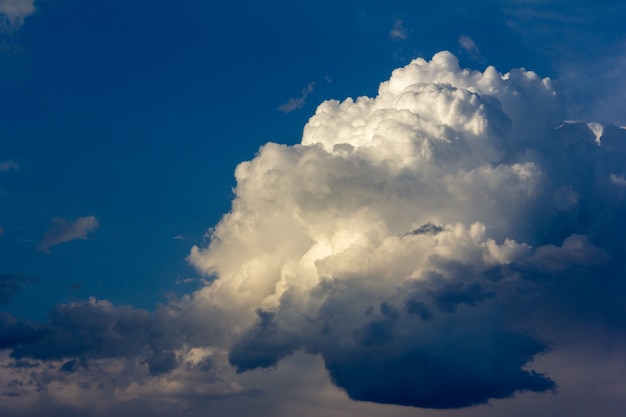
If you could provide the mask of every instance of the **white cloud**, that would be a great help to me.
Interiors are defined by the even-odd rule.
[[[35,360],[40,366],[13,364],[1,381],[46,381],[46,399],[87,412],[92,405],[119,404],[123,413],[176,414],[212,401],[218,414],[249,415],[250,408],[263,415],[294,415],[293,410],[306,409],[305,415],[331,415],[318,409],[335,403],[343,415],[439,415],[433,411],[380,405],[393,404],[425,408],[456,408],[488,403],[462,411],[467,416],[517,415],[565,404],[561,398],[587,400],[573,394],[566,367],[558,367],[565,333],[581,334],[580,321],[624,330],[613,314],[623,310],[623,240],[625,195],[614,191],[625,175],[626,129],[579,122],[562,123],[562,104],[552,81],[520,68],[503,74],[490,67],[481,72],[460,68],[455,56],[443,51],[429,61],[417,58],[380,85],[377,96],[323,102],[305,126],[301,143],[292,147],[268,142],[253,159],[237,166],[233,207],[209,233],[211,240],[207,247],[193,247],[188,261],[205,275],[204,288],[149,312],[95,300],[58,306],[44,328],[0,315],[0,326],[15,360]],[[80,224],[57,218],[44,247],[87,235],[98,223],[90,216]],[[11,386],[10,404],[39,394],[37,383]],[[566,391],[562,397],[539,394],[553,389],[555,380]],[[604,387],[617,386],[598,376]]]
[[[266,144],[252,161],[241,163],[236,170],[237,187],[232,209],[214,230],[209,248],[194,247],[189,259],[198,269],[217,278],[212,284],[198,292],[198,299],[209,300],[222,311],[223,326],[241,329],[229,357],[240,371],[272,366],[299,347],[321,354],[333,379],[355,399],[439,408],[458,407],[510,396],[517,390],[543,391],[552,387],[551,380],[519,368],[530,358],[516,348],[529,345],[535,354],[546,347],[529,337],[509,333],[505,326],[487,324],[505,289],[516,273],[502,272],[528,260],[556,272],[572,266],[593,266],[607,261],[606,253],[582,234],[571,235],[560,248],[543,243],[553,221],[570,228],[560,216],[580,210],[592,188],[588,183],[576,181],[578,150],[563,153],[563,145],[585,143],[587,135],[596,138],[586,124],[552,134],[562,112],[552,81],[520,68],[503,75],[490,66],[484,72],[461,69],[455,56],[443,51],[428,61],[420,58],[392,73],[391,80],[381,83],[377,97],[323,102],[305,127],[301,145]],[[495,342],[506,339],[510,350],[498,353],[507,376],[468,371],[452,357],[475,354],[470,361],[479,364]],[[469,353],[462,333],[452,342],[437,329],[450,325],[448,313],[486,344]],[[407,377],[393,366],[399,355],[413,356],[415,363],[429,362],[434,372]],[[485,388],[464,398],[442,374],[464,374],[469,384]],[[409,397],[396,397],[385,386],[413,386]],[[422,389],[423,379],[447,396],[440,398]],[[495,281],[485,278],[495,270],[504,275]],[[429,349],[451,354],[429,355]],[[378,345],[376,358],[367,352]]]
[[[289,113],[293,111],[301,109],[305,105],[305,101],[309,94],[311,94],[314,90],[315,82],[310,82],[307,87],[303,88],[299,97],[291,98],[285,103],[280,105],[278,109],[285,113]]]
[[[389,33],[389,37],[392,39],[399,40],[406,40],[408,36],[408,34],[407,30],[404,26],[404,22],[400,19],[396,19],[394,22],[393,26]]]
[[[36,0],[0,0],[0,31],[11,32],[22,26],[25,18],[35,13],[36,9],[34,2]]]
[[[430,332],[447,321],[443,315],[464,311],[455,318],[492,341],[508,334],[501,328],[483,327],[504,288],[484,278],[491,270],[532,264],[543,270],[558,272],[574,267],[591,267],[609,262],[606,250],[595,245],[586,234],[570,233],[558,247],[545,240],[556,226],[592,234],[599,224],[584,228],[568,219],[591,207],[594,180],[579,180],[580,155],[586,155],[591,166],[604,155],[585,151],[587,144],[603,151],[595,137],[606,133],[595,124],[574,123],[559,125],[561,106],[552,82],[530,71],[516,70],[501,75],[491,66],[483,72],[461,69],[451,53],[439,53],[430,62],[420,58],[393,73],[391,79],[380,85],[378,97],[323,102],[305,127],[302,143],[293,147],[267,143],[253,161],[243,163],[236,169],[237,187],[233,209],[214,230],[209,248],[194,248],[189,260],[199,269],[218,278],[198,295],[216,302],[232,322],[250,330],[242,334],[229,355],[240,370],[271,366],[298,347],[321,353],[336,383],[357,399],[436,407],[459,406],[510,395],[517,389],[543,391],[551,385],[544,379],[528,380],[519,372],[518,386],[508,391],[490,390],[459,403],[431,400],[416,388],[409,400],[386,395],[381,385],[398,378],[391,365],[397,348],[404,354],[446,344],[446,337],[430,339]],[[367,372],[360,374],[360,382],[342,379],[338,375],[359,374],[360,358],[371,360],[366,349],[381,344],[378,359],[388,364],[376,383]],[[446,391],[448,382],[429,374],[430,383]],[[419,358],[444,367],[450,357]],[[514,349],[508,352],[511,363],[522,364]],[[610,173],[597,171],[596,177],[604,182]],[[506,384],[496,380],[480,382],[485,386]],[[456,355],[463,351],[464,340],[458,340]],[[416,379],[406,385],[420,385]]]
[[[94,216],[88,216],[86,217],[78,217],[75,221],[71,222],[59,217],[53,218],[53,226],[46,232],[39,245],[38,250],[49,254],[49,249],[53,246],[76,239],[86,239],[88,233],[98,230],[99,224],[97,220]]]

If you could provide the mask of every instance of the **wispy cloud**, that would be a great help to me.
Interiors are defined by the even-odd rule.
[[[19,170],[19,165],[16,163],[12,161],[6,161],[1,163],[0,164],[0,172],[4,172],[14,170]]]
[[[309,94],[310,94],[314,91],[314,87],[317,82],[310,82],[307,87],[303,88],[299,97],[291,98],[285,103],[279,106],[279,110],[285,113],[289,113],[295,110],[301,109],[305,105],[305,101]]]
[[[464,35],[460,35],[458,39],[459,44],[461,48],[465,53],[469,54],[472,59],[479,62],[484,62],[484,58],[479,48],[475,42],[471,37]]]
[[[25,18],[35,13],[36,9],[34,4],[34,0],[0,0],[0,32],[11,32],[19,28],[23,25]]]
[[[89,216],[85,217],[80,217],[71,223],[60,217],[53,218],[53,225],[46,233],[42,239],[40,244],[38,250],[49,254],[49,249],[53,246],[76,239],[86,239],[88,233],[97,230],[99,226],[97,219],[93,216]]]
[[[393,39],[399,40],[403,40],[407,39],[408,35],[407,30],[404,26],[404,22],[400,19],[396,19],[392,28],[389,33],[389,37]]]
[[[4,274],[0,276],[0,304],[5,304],[10,302],[13,298],[22,288],[26,283],[37,281],[34,278],[19,274]]]

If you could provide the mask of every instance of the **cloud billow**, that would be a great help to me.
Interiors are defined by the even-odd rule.
[[[13,399],[37,395],[43,385],[59,381],[76,396],[55,396],[57,403],[85,411],[97,403],[104,408],[125,402],[148,412],[176,412],[216,399],[251,393],[241,382],[257,370],[279,367],[291,354],[310,354],[322,361],[331,381],[354,400],[436,409],[467,407],[530,392],[541,393],[555,390],[557,378],[535,365],[544,354],[558,348],[549,337],[561,331],[577,331],[581,318],[621,330],[623,281],[626,183],[626,128],[563,120],[562,103],[552,81],[518,68],[503,75],[490,66],[484,72],[461,69],[454,55],[441,51],[429,61],[420,58],[394,71],[390,79],[380,85],[378,96],[323,102],[305,126],[301,144],[291,146],[266,143],[252,160],[238,165],[232,208],[211,232],[211,243],[205,247],[193,247],[188,261],[212,280],[192,294],[171,301],[151,312],[93,299],[56,306],[43,325],[0,315],[1,348],[9,350],[10,390],[2,392]],[[82,217],[72,223],[59,218],[41,242],[43,250],[72,239],[83,238],[98,227],[95,217]],[[17,276],[5,276],[4,291],[8,301],[22,283]]]
[[[623,196],[613,194],[625,172],[618,164],[605,163],[620,154],[623,129],[605,129],[612,139],[594,125],[580,122],[576,129],[562,122],[562,103],[551,80],[520,68],[503,75],[490,66],[484,72],[461,69],[454,55],[442,51],[430,61],[416,59],[380,85],[378,97],[324,101],[306,125],[301,144],[290,146],[267,143],[253,160],[238,165],[234,206],[213,231],[211,244],[204,249],[194,247],[189,259],[197,268],[218,278],[198,294],[218,301],[225,314],[249,329],[235,337],[229,360],[240,372],[275,366],[283,358],[299,350],[322,355],[332,380],[353,399],[430,408],[456,408],[507,398],[524,391],[544,392],[556,388],[551,378],[527,367],[536,356],[548,350],[548,342],[513,327],[501,313],[522,300],[518,294],[529,291],[540,274],[564,275],[572,268],[591,270],[613,261],[615,216],[598,218],[593,215],[608,200],[614,213],[624,206]]]

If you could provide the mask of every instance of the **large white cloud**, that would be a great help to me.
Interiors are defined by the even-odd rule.
[[[323,102],[306,125],[300,146],[266,144],[252,161],[240,164],[236,171],[237,185],[232,209],[212,232],[212,243],[206,248],[193,247],[190,262],[216,280],[196,296],[221,307],[226,325],[235,330],[230,360],[241,371],[271,366],[298,349],[321,354],[334,381],[354,399],[438,408],[459,407],[511,396],[517,391],[543,391],[554,387],[551,379],[523,368],[546,345],[528,336],[512,332],[505,320],[496,320],[499,310],[538,273],[605,264],[612,258],[594,243],[610,225],[592,217],[600,201],[607,198],[623,208],[623,200],[607,194],[622,172],[606,154],[610,143],[624,140],[623,131],[614,131],[610,141],[596,125],[561,123],[561,103],[552,81],[520,68],[503,75],[490,66],[484,72],[461,69],[454,55],[443,51],[430,60],[416,59],[380,85],[378,97]]]
[[[71,403],[84,412],[93,404],[127,404],[122,409],[177,412],[211,399],[248,396],[267,379],[289,387],[281,378],[294,378],[300,366],[318,376],[321,362],[329,375],[318,384],[328,390],[330,380],[352,399],[429,408],[456,408],[505,399],[525,390],[540,393],[554,389],[557,377],[543,372],[562,369],[558,362],[542,361],[552,342],[570,346],[580,319],[623,331],[625,326],[612,318],[624,308],[619,296],[626,288],[622,280],[626,251],[621,242],[621,230],[626,230],[623,157],[626,153],[626,129],[583,122],[562,122],[562,104],[552,81],[520,68],[503,75],[490,66],[484,72],[461,69],[454,55],[443,51],[430,60],[416,59],[380,85],[378,96],[323,102],[305,127],[301,143],[292,147],[268,142],[251,161],[241,163],[236,170],[237,187],[231,209],[211,232],[211,244],[193,248],[188,260],[207,277],[207,286],[152,313],[95,300],[58,306],[45,326],[0,315],[5,347],[12,349],[6,377],[15,410],[23,406],[21,399],[37,395],[39,384],[27,385],[28,378],[48,383],[48,396],[63,406]],[[278,377],[253,371],[260,368],[279,368]]]

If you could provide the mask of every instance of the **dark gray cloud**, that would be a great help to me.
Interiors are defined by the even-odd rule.
[[[88,301],[57,305],[49,315],[47,323],[39,326],[38,332],[44,336],[28,339],[32,343],[16,342],[9,346],[13,348],[12,357],[19,359],[61,360],[67,358],[91,359],[114,358],[143,359],[148,363],[151,373],[160,373],[173,369],[172,351],[193,340],[192,332],[185,326],[178,322],[181,316],[173,310],[174,306],[163,306],[154,313],[126,306],[114,306],[109,302],[92,300]]]
[[[229,358],[230,362],[237,367],[237,372],[242,372],[258,368],[268,368],[276,366],[279,360],[292,353],[299,347],[298,342],[289,334],[284,332],[275,320],[275,312],[258,310],[259,321],[257,325],[243,335],[233,346],[230,351]]]
[[[13,349],[39,342],[40,341],[45,338],[46,330],[43,326],[30,322],[16,318],[9,314],[8,313],[0,312],[0,349]]]
[[[495,299],[497,292],[492,273],[479,276],[471,273],[472,267],[453,265],[445,276],[440,273],[427,273],[423,279],[401,288],[381,302],[356,277],[347,284],[336,281],[329,283],[315,295],[323,300],[317,316],[306,316],[297,328],[288,322],[294,319],[280,311],[260,314],[257,325],[241,337],[231,351],[230,360],[240,372],[262,367],[272,367],[299,348],[309,352],[321,354],[333,382],[355,400],[429,408],[456,408],[485,403],[492,399],[512,397],[516,392],[531,391],[541,392],[556,389],[556,383],[547,376],[524,368],[536,354],[547,351],[548,346],[530,335],[510,330],[499,316],[500,300]],[[356,293],[362,295],[357,299],[348,296]],[[462,273],[467,282],[455,276]]]
[[[424,224],[418,228],[414,230],[407,234],[419,235],[422,234],[437,234],[443,231],[445,229],[441,226],[439,226],[429,222]]]
[[[555,383],[548,378],[533,371],[520,369],[534,355],[542,351],[543,347],[529,338],[501,330],[487,333],[481,328],[474,334],[456,335],[448,337],[441,335],[434,344],[427,343],[398,350],[388,351],[375,345],[369,345],[357,350],[352,349],[348,351],[333,350],[324,355],[326,366],[334,382],[345,390],[352,399],[427,408],[458,408],[487,402],[496,398],[507,398],[519,391],[533,391],[540,392],[555,388]],[[477,338],[482,338],[484,343],[476,344]]]

